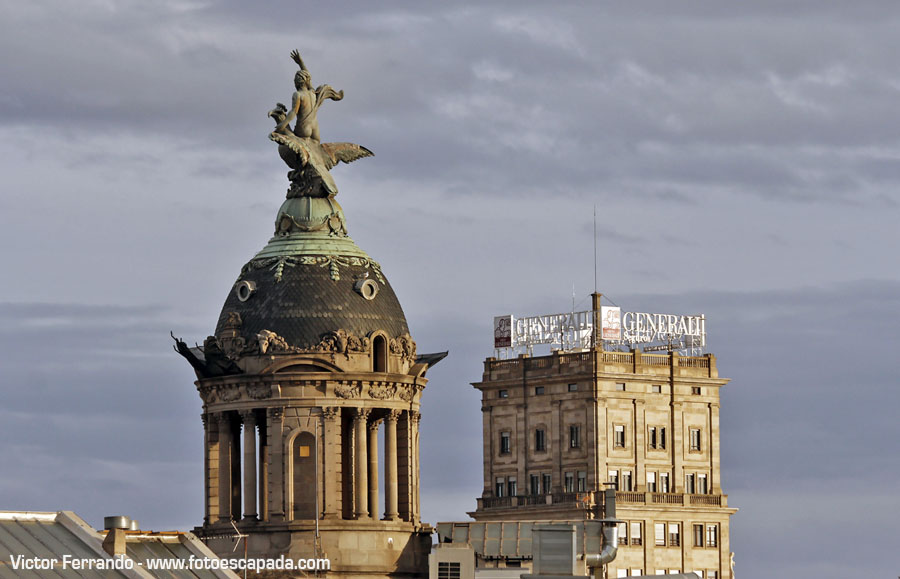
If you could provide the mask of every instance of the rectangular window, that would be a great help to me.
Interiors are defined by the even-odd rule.
[[[661,385],[652,385],[651,388],[651,392],[654,393],[661,393]]]
[[[546,444],[545,431],[542,429],[535,429],[535,451],[546,451]]]
[[[510,454],[511,450],[511,434],[508,432],[500,432],[500,454]]]
[[[698,485],[697,492],[700,494],[707,494],[708,490],[707,479],[707,474],[699,474],[697,478],[699,479],[697,481]]]
[[[618,391],[625,391],[626,389],[626,384],[624,383],[616,383],[615,385],[615,389]]]
[[[647,472],[647,492],[657,492],[656,472]]]
[[[655,543],[656,546],[666,546],[665,527],[665,523],[657,523],[654,525]]]
[[[695,494],[695,474],[685,474],[685,492],[689,494]]]
[[[657,449],[658,441],[658,435],[657,428],[651,425],[648,430],[648,449]]]
[[[507,486],[508,496],[512,497],[517,495],[517,482],[515,477],[508,477]]]
[[[706,547],[718,547],[718,525],[708,525],[706,529]]]
[[[704,526],[701,524],[693,524],[693,547],[704,547]]]
[[[666,428],[660,427],[659,430],[658,449],[666,449]]]
[[[534,388],[535,395],[543,395],[545,392],[545,387],[541,386],[539,386]]]
[[[627,522],[617,522],[618,534],[618,545],[628,545],[627,530]]]
[[[631,576],[638,577],[642,576],[643,574],[643,570],[641,569],[631,569]]]
[[[632,476],[632,471],[622,471],[622,490],[627,491],[633,491]]]
[[[670,547],[675,547],[680,546],[680,524],[676,523],[668,523],[668,539]]]
[[[498,391],[498,398],[508,398],[509,396],[508,390],[502,389]]]
[[[614,425],[614,447],[619,448],[625,448],[625,429],[624,425]]]
[[[530,477],[530,495],[537,495],[541,494],[540,479],[539,475],[532,474]]]
[[[552,485],[551,483],[552,479],[550,474],[542,474],[542,488],[544,494],[550,494],[551,492]]]
[[[627,569],[617,569],[617,578],[627,577]]]
[[[578,389],[578,384],[576,383],[569,383],[567,389],[568,387],[568,392],[576,392]]]
[[[581,444],[580,435],[580,426],[574,425],[570,427],[569,435],[570,433],[570,448],[580,448]]]
[[[505,496],[505,478],[501,477],[497,477],[495,483],[495,493],[496,497],[501,497]]]
[[[461,563],[457,562],[438,562],[438,579],[460,579],[461,573]]]
[[[714,570],[711,570],[706,572],[706,579],[718,579],[718,571]]]
[[[573,472],[564,472],[564,492],[569,493],[575,492],[575,480]]]
[[[608,482],[612,484],[612,485],[615,490],[619,490],[619,479],[617,470],[609,470],[608,473]]]
[[[692,395],[701,395],[702,392],[701,387],[692,387]]]
[[[690,450],[697,452],[701,451],[701,433],[700,429],[690,429]]]
[[[634,546],[638,546],[642,545],[642,522],[637,521],[635,522],[631,522],[630,527],[630,544]]]
[[[586,475],[586,471],[578,471],[577,476],[577,492],[586,492],[587,490]]]

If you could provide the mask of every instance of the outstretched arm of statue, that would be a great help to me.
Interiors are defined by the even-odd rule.
[[[297,63],[301,70],[307,70],[300,55],[298,50],[294,49],[291,53],[291,58]]]

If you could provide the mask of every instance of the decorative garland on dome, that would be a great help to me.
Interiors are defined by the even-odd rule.
[[[376,278],[382,285],[386,284],[379,264],[373,260],[364,258],[348,256],[286,256],[255,259],[246,264],[241,272],[241,277],[251,271],[267,267],[274,272],[275,283],[282,282],[284,268],[300,265],[318,265],[322,267],[328,267],[330,276],[333,281],[337,281],[341,279],[339,266],[347,267],[356,266],[372,270]]]

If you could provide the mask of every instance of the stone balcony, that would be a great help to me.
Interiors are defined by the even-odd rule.
[[[604,495],[602,491],[555,493],[535,495],[523,495],[477,498],[477,512],[518,510],[524,509],[537,511],[550,509],[559,510],[593,512],[596,507],[603,507]],[[727,507],[727,495],[711,494],[665,493],[636,491],[616,491],[616,506],[645,505],[649,506],[660,505],[668,505],[702,507]]]

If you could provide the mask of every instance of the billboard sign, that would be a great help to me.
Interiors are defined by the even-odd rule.
[[[498,316],[494,318],[494,348],[508,348],[513,347],[512,340],[512,328],[513,318],[510,314],[506,316]]]
[[[600,314],[600,339],[605,342],[633,346],[640,344],[668,344],[667,348],[680,348],[703,349],[706,345],[705,315],[701,314],[695,315],[681,315],[635,312],[622,312],[619,307],[603,306],[599,312],[587,311],[517,318],[510,315],[494,317],[494,348],[530,347],[541,344],[555,345],[565,350],[591,347],[595,315]]]
[[[621,310],[619,307],[601,306],[601,336],[603,340],[612,340],[617,341],[622,339],[622,329]]]

